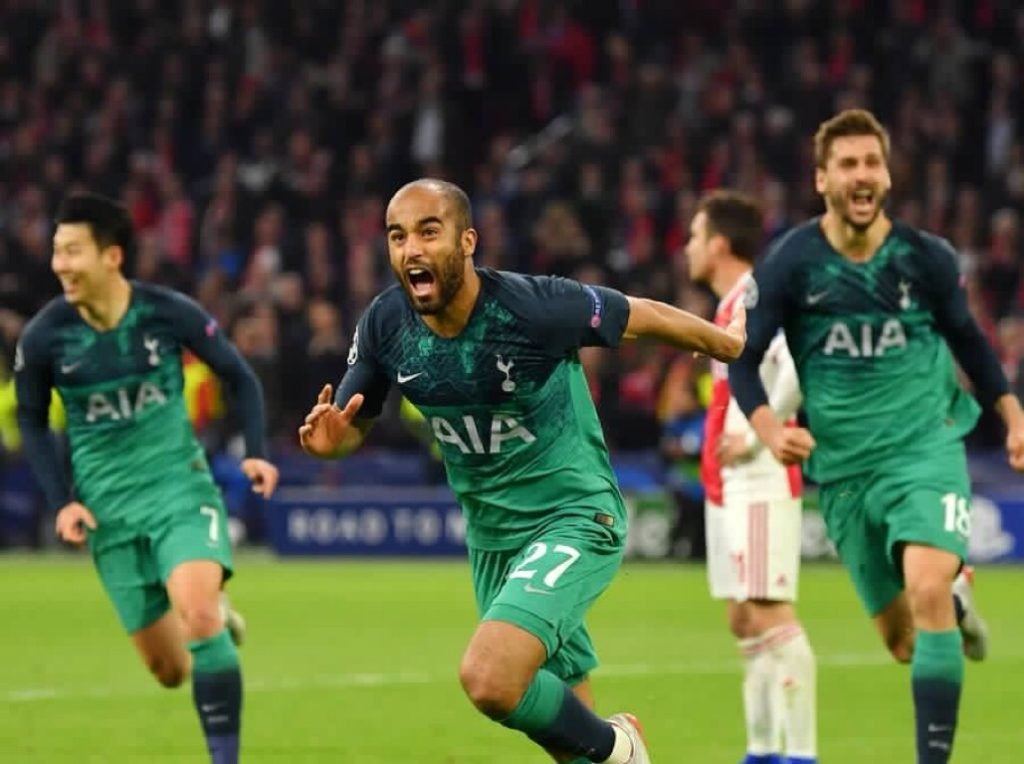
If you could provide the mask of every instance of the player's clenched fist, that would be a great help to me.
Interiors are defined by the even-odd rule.
[[[333,392],[332,386],[328,384],[321,390],[316,403],[307,416],[304,423],[299,429],[299,437],[302,448],[311,455],[323,458],[334,456],[341,450],[349,430],[350,424],[362,405],[365,397],[361,394],[353,395],[343,409],[338,408],[332,401]]]
[[[81,545],[86,541],[87,535],[86,529],[95,530],[98,526],[92,513],[82,504],[78,502],[71,502],[63,507],[57,514],[55,525],[56,532],[59,538],[74,545]]]
[[[779,427],[766,444],[777,459],[784,464],[793,464],[805,461],[810,455],[816,444],[814,438],[807,429],[798,427]]]

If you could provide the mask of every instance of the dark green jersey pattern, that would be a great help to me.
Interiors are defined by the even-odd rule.
[[[624,529],[625,517],[601,428],[576,351],[583,346],[616,346],[628,320],[628,302],[619,292],[559,278],[537,277],[480,269],[481,292],[467,325],[459,336],[448,340],[433,333],[414,310],[398,285],[381,294],[362,316],[336,400],[343,406],[355,392],[367,395],[360,417],[376,417],[392,382],[426,416],[442,451],[449,481],[467,517],[469,545],[484,549],[509,549],[520,545],[554,513],[573,512],[592,518],[596,511],[615,511],[615,527]]]
[[[262,405],[259,388],[243,360],[223,336],[215,321],[191,300],[169,289],[133,282],[129,308],[115,329],[97,332],[62,297],[51,302],[27,327],[20,342],[16,366],[19,419],[28,430],[43,425],[52,387],[58,389],[66,409],[76,498],[91,509],[101,524],[133,523],[174,503],[175,494],[198,481],[213,484],[202,449],[194,436],[183,398],[182,350],[189,347],[227,380],[245,382],[238,386],[257,420],[255,435],[246,434],[250,450],[262,451]],[[49,454],[29,454],[38,475],[47,474]],[[69,498],[45,484],[51,503],[58,506]]]
[[[969,315],[954,252],[945,241],[897,222],[872,259],[860,264],[843,257],[828,243],[816,219],[788,233],[755,269],[756,302],[749,312],[748,347],[738,366],[730,369],[730,381],[741,405],[748,414],[762,402],[752,391],[750,371],[779,327],[783,327],[798,370],[809,427],[817,442],[808,466],[809,476],[823,483],[872,470],[879,464],[909,450],[961,438],[974,427],[980,407],[957,383],[954,360],[945,338],[976,328]]]

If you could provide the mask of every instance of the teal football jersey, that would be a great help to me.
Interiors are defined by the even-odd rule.
[[[336,400],[342,407],[355,392],[367,396],[360,416],[376,416],[391,384],[423,412],[441,449],[449,481],[467,517],[467,543],[478,548],[515,548],[555,513],[575,512],[590,518],[611,504],[617,516],[605,521],[624,531],[625,515],[600,424],[577,352],[581,346],[616,346],[628,322],[628,301],[618,292],[565,279],[528,276],[480,268],[481,292],[467,325],[456,338],[443,338],[429,329],[398,285],[382,293],[362,316]]]
[[[749,367],[781,326],[798,369],[808,425],[817,442],[808,465],[809,476],[823,483],[868,471],[895,453],[929,443],[938,446],[962,437],[974,427],[980,410],[976,401],[960,386],[947,336],[972,325],[954,252],[945,241],[897,222],[876,253],[867,262],[853,262],[831,247],[817,218],[789,232],[755,269],[756,294],[749,295],[748,346],[742,361],[731,369],[730,379],[738,399],[748,413],[759,403],[749,392]]]
[[[194,434],[183,397],[182,352],[189,347],[227,381],[250,383],[233,385],[243,394],[242,404],[248,419],[247,444],[253,457],[262,450],[263,411],[259,387],[248,366],[225,337],[215,321],[188,297],[161,287],[133,282],[129,307],[117,326],[107,331],[94,330],[64,298],[55,299],[29,323],[19,344],[16,377],[20,419],[31,428],[44,421],[52,387],[58,390],[65,407],[76,498],[90,508],[100,523],[131,522],[169,506],[178,492],[197,482],[213,486],[205,455]],[[51,505],[60,506],[70,499],[55,483],[52,477],[43,481]],[[48,469],[45,455],[32,458],[41,478]]]

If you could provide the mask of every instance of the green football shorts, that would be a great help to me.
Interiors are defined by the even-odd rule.
[[[625,528],[610,528],[591,518],[596,513],[592,510],[581,514],[555,515],[521,548],[510,550],[490,550],[470,549],[469,556],[476,598],[481,619],[509,622],[536,636],[545,646],[548,658],[543,667],[571,685],[581,682],[598,664],[596,652],[584,622],[586,612],[612,580],[622,561],[625,541]]]
[[[958,442],[906,452],[872,472],[822,485],[820,494],[821,508],[828,532],[869,614],[877,615],[904,589],[904,582],[900,562],[896,557],[898,547],[907,544],[919,544],[947,550],[965,560],[971,527],[971,488],[963,442]]]
[[[221,564],[226,579],[232,574],[232,554],[225,509],[219,492],[214,486],[185,491],[175,497],[174,508],[155,512],[137,525],[112,524],[108,526],[101,525],[90,534],[89,545],[97,571],[126,631],[132,633],[152,623],[169,610],[169,601],[165,585],[172,571],[181,563],[197,560],[211,560]]]

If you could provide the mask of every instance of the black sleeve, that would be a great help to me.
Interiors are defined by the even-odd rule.
[[[29,325],[18,344],[14,362],[16,398],[18,403],[17,419],[22,436],[24,452],[33,472],[43,491],[50,511],[55,511],[72,501],[72,497],[68,477],[50,430],[48,422],[53,383],[52,365],[45,349],[41,329]]]
[[[769,402],[760,377],[760,366],[767,349],[780,328],[784,326],[788,304],[788,261],[780,247],[768,253],[755,270],[752,278],[748,283],[744,301],[747,308],[747,341],[744,351],[738,360],[729,366],[729,382],[731,390],[744,414],[749,417],[758,407]]]
[[[522,299],[529,301],[529,305],[522,306],[523,312],[533,318],[534,328],[549,347],[557,354],[587,346],[617,347],[628,324],[630,308],[627,298],[618,291],[607,287],[584,284],[574,280],[558,277],[542,276],[528,278],[527,288]]]
[[[346,372],[337,386],[334,403],[343,409],[353,395],[360,393],[364,395],[364,402],[358,414],[358,419],[371,419],[379,416],[391,384],[389,379],[379,365],[375,355],[376,335],[374,323],[374,312],[379,303],[375,301],[364,313],[357,325],[349,351]]]
[[[265,458],[265,414],[262,387],[256,375],[248,363],[226,337],[216,321],[195,302],[182,294],[174,293],[173,319],[180,341],[210,367],[225,384],[232,398],[239,409],[238,414],[242,423],[247,458]]]
[[[934,279],[935,289],[933,309],[937,326],[949,345],[955,357],[973,384],[978,401],[987,408],[994,405],[998,398],[1009,392],[1009,384],[996,355],[968,309],[965,281],[960,274],[955,251],[947,241],[934,236],[926,235],[929,254],[927,269]]]

